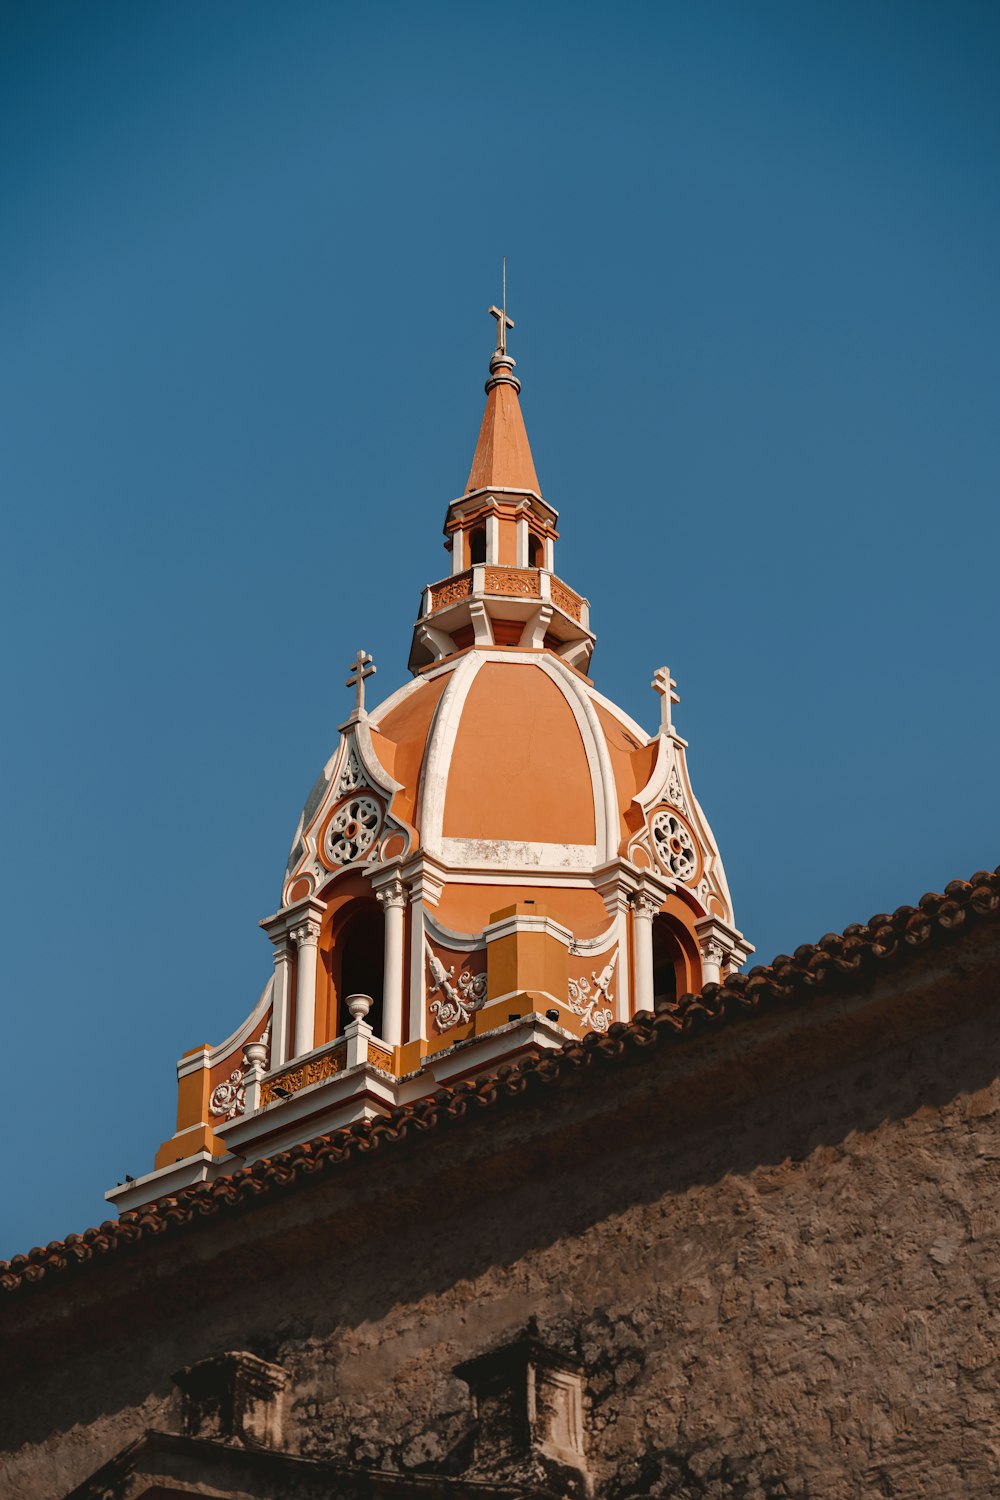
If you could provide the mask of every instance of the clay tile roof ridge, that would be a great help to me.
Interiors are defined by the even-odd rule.
[[[461,1123],[473,1109],[482,1112],[571,1077],[581,1069],[611,1068],[670,1041],[680,1040],[708,1027],[729,1024],[770,1004],[801,1001],[817,993],[902,962],[931,943],[949,941],[971,921],[995,919],[1000,911],[1000,867],[948,883],[943,893],[927,893],[915,906],[900,906],[892,915],[881,913],[785,955],[670,1002],[658,1002],[654,1012],[639,1012],[627,1023],[614,1023],[604,1035],[592,1032],[542,1056],[505,1063],[494,1071],[402,1106],[375,1120],[356,1122],[294,1146],[208,1182],[192,1185],[123,1213],[121,1217],[0,1262],[0,1291],[11,1294],[56,1281],[58,1276],[166,1233],[178,1231],[227,1209],[239,1209],[352,1160],[355,1155],[405,1143],[412,1135]]]

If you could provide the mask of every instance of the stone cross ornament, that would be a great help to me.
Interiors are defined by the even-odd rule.
[[[677,683],[672,677],[667,667],[660,667],[655,671],[651,686],[661,697],[661,721],[660,732],[670,734],[674,733],[672,719],[672,706],[680,702],[680,698],[677,692]]]
[[[506,333],[515,327],[514,321],[506,315],[506,257],[503,261],[502,284],[502,307],[491,305],[488,313],[497,320],[497,338],[496,353],[506,355]]]
[[[355,714],[360,717],[365,714],[365,681],[369,676],[374,675],[377,669],[373,663],[372,656],[360,649],[349,669],[349,674],[345,686],[356,688],[356,695]]]

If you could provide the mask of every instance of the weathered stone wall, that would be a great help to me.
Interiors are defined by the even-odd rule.
[[[184,1237],[22,1298],[3,1312],[6,1368],[20,1377],[2,1401],[3,1494],[14,1500],[49,1500],[66,1492],[148,1426],[177,1427],[172,1371],[222,1349],[247,1349],[290,1372],[284,1439],[290,1451],[407,1468],[464,1463],[470,1425],[467,1388],[451,1373],[455,1364],[517,1334],[533,1314],[548,1343],[581,1354],[587,1372],[589,1464],[598,1497],[717,1497],[951,1497],[1000,1495],[997,1290],[1000,1279],[1000,1009],[995,951],[974,967],[940,956],[882,995],[846,997],[736,1027],[467,1125],[230,1219],[207,1222]]]

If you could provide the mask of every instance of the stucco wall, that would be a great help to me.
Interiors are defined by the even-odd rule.
[[[413,1468],[460,1452],[469,1429],[468,1393],[451,1367],[518,1332],[533,1314],[546,1341],[581,1353],[588,1373],[588,1460],[598,1496],[980,1497],[1000,1493],[1000,1419],[997,1414],[1000,1119],[996,937],[992,950],[939,956],[875,995],[849,996],[746,1023],[437,1136],[234,1218],[209,1221],[177,1239],[15,1300],[2,1310],[7,1366],[20,1376],[2,1404],[3,1495],[25,1500],[62,1495],[147,1427],[177,1425],[171,1371],[207,1354],[237,1347],[284,1365],[292,1375],[285,1439],[289,1450]]]

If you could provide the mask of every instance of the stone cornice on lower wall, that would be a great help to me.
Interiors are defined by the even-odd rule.
[[[0,1290],[10,1295],[52,1284],[125,1251],[174,1236],[216,1216],[247,1209],[338,1169],[385,1151],[416,1142],[427,1133],[464,1125],[543,1094],[546,1089],[584,1080],[591,1089],[601,1078],[705,1031],[746,1020],[770,1008],[793,1008],[813,998],[868,989],[879,977],[904,970],[933,951],[950,946],[1000,916],[1000,866],[995,872],[981,871],[890,915],[880,914],[763,965],[648,1012],[541,1056],[509,1063],[490,1075],[456,1084],[374,1121],[360,1121],[209,1182],[201,1183],[123,1214],[121,1218],[0,1263]]]

